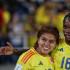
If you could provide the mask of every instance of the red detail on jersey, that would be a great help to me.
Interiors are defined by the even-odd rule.
[[[34,53],[34,52],[30,50],[23,56],[22,60],[25,64],[29,59]]]

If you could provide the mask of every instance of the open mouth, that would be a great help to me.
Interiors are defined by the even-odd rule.
[[[49,48],[48,47],[44,47],[44,50],[49,50]]]

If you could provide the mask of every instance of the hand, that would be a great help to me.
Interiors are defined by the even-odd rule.
[[[14,47],[10,44],[12,43],[7,42],[7,45],[9,46],[5,46],[5,50],[4,51],[5,55],[12,55],[14,52]]]
[[[5,47],[1,47],[0,50],[0,55],[5,55]]]

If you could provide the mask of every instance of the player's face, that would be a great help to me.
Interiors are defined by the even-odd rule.
[[[64,24],[64,31],[65,39],[68,41],[70,41],[70,20],[67,19]]]
[[[40,54],[45,55],[46,55],[54,49],[56,45],[56,39],[54,35],[50,33],[46,33],[42,34],[38,41],[38,49]]]

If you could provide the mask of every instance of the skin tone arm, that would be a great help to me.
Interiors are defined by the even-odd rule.
[[[17,55],[23,54],[21,53],[28,50],[29,49],[23,50],[25,49],[21,49],[19,52],[18,49],[14,48],[11,43],[7,42],[7,46],[3,47],[0,48],[0,55],[14,55],[12,54]]]
[[[0,50],[0,55],[12,55],[14,53],[14,49],[10,43],[8,41],[7,44],[9,46],[1,47]]]

